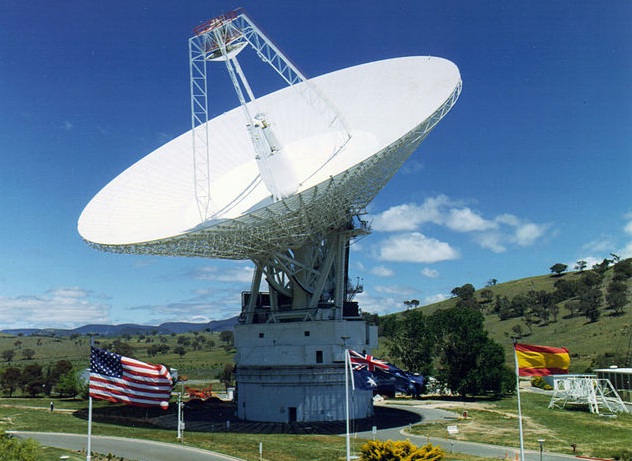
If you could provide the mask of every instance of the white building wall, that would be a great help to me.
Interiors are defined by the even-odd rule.
[[[238,325],[235,330],[237,397],[238,417],[245,420],[282,422],[299,421],[322,421],[345,420],[345,390],[344,347],[369,354],[377,345],[377,327],[368,327],[364,321],[352,321],[330,320],[264,324]],[[355,390],[353,394],[352,417],[358,419],[373,415],[372,392]]]

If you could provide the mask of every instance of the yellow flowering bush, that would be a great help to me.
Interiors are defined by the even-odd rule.
[[[427,444],[421,447],[417,447],[408,440],[398,441],[386,440],[388,441],[371,441],[367,442],[360,447],[361,461],[443,461],[445,453],[438,444],[436,447],[431,444]]]

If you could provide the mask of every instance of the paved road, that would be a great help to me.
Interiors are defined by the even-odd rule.
[[[380,440],[403,440],[408,439],[416,445],[422,445],[427,443],[438,444],[447,452],[461,453],[488,458],[496,458],[512,460],[519,459],[519,448],[498,446],[472,442],[462,441],[446,438],[431,437],[415,435],[407,432],[407,427],[401,428],[379,429],[375,435],[370,431],[361,432],[357,433],[357,438],[371,439],[376,438]],[[458,417],[457,413],[425,406],[410,406],[388,405],[393,407],[415,412],[421,415],[425,422],[445,420],[447,425],[455,424],[454,420]],[[568,461],[572,459],[577,460],[576,456],[544,452],[542,456],[542,461]],[[524,461],[540,461],[540,451],[525,450]]]
[[[137,439],[92,435],[92,452],[104,454],[110,453],[118,457],[122,457],[132,460],[147,461],[243,461],[241,459],[204,450],[181,445]],[[42,445],[79,451],[86,449],[87,439],[87,434],[70,434],[35,432],[7,431],[19,438],[32,438],[38,440]]]

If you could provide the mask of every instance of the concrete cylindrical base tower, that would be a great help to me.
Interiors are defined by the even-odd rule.
[[[367,325],[363,320],[312,320],[285,323],[270,323],[239,325],[235,328],[237,399],[237,416],[241,419],[251,421],[283,422],[342,421],[346,416],[345,369],[344,365],[345,347],[364,353],[377,346],[377,327]],[[349,401],[350,417],[356,419],[373,416],[372,391],[352,389],[349,382]]]

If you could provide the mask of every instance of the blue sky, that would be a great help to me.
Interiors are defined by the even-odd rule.
[[[75,224],[85,204],[114,176],[164,143],[190,129],[187,42],[195,25],[241,6],[309,77],[370,61],[409,55],[433,55],[448,58],[460,67],[464,89],[457,104],[368,208],[374,232],[353,246],[350,275],[364,280],[365,292],[357,297],[365,311],[383,313],[403,310],[403,300],[419,299],[423,304],[448,297],[453,288],[469,282],[480,289],[492,278],[500,282],[547,273],[554,263],[597,262],[612,253],[632,257],[632,3],[626,0],[576,2],[572,1],[335,1],[307,2],[273,1],[156,1],[61,2],[0,0],[0,329],[24,327],[74,327],[93,322],[158,324],[165,321],[206,321],[239,314],[239,293],[249,287],[252,267],[249,262],[105,254],[89,248],[78,235]],[[218,114],[238,103],[224,76],[217,81],[211,104]]]

